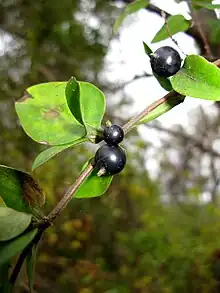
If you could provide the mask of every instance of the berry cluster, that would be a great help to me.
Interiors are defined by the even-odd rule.
[[[98,150],[95,155],[95,164],[99,171],[104,169],[104,170],[106,174],[113,175],[122,171],[126,163],[126,156],[125,152],[118,144],[123,140],[124,136],[124,132],[122,128],[118,125],[110,125],[112,126],[107,126],[104,128],[103,135],[104,140],[106,143],[105,145],[101,146]]]
[[[95,155],[95,165],[99,171],[104,170],[104,173],[107,174],[113,175],[122,171],[126,163],[126,155],[124,151],[118,144],[123,140],[124,136],[124,132],[122,128],[118,125],[111,125],[104,128],[103,134],[103,138],[106,144],[99,148]],[[153,72],[159,76],[165,77],[169,77],[173,75],[178,72],[181,66],[181,58],[178,52],[170,46],[165,46],[158,49],[150,55],[150,61]]]

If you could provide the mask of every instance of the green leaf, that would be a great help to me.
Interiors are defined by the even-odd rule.
[[[6,241],[16,237],[26,230],[26,228],[30,225],[32,217],[32,216],[33,215],[20,212],[17,211],[7,207],[0,207],[0,241]]]
[[[38,84],[27,89],[27,94],[14,104],[22,125],[26,133],[34,140],[42,144],[55,145],[59,145],[69,143],[85,136],[85,127],[78,122],[71,113],[66,102],[65,93],[66,82],[50,82],[48,83]]]
[[[109,175],[105,175],[100,177],[97,176],[97,171],[95,168],[90,175],[88,177],[82,184],[74,196],[76,198],[89,198],[96,197],[100,196],[105,193],[111,183],[113,176]],[[82,170],[84,170],[87,166],[91,160],[90,160],[83,166]]]
[[[157,74],[153,72],[153,74],[161,86],[163,88],[168,91],[171,91],[172,90],[172,86],[170,81],[169,78],[164,77],[160,76],[157,75]]]
[[[160,105],[148,114],[143,118],[142,119],[138,124],[144,124],[149,122],[164,114],[169,111],[173,108],[178,105],[184,101],[184,97],[180,95],[177,93],[175,97],[171,97],[164,103]]]
[[[127,5],[126,6],[124,10],[121,14],[116,20],[113,27],[113,33],[115,34],[117,33],[119,28],[127,16],[138,11],[143,8],[146,8],[148,6],[149,2],[148,0],[136,0],[136,1],[131,3]]]
[[[36,158],[32,166],[32,170],[33,170],[42,165],[55,156],[59,153],[68,148],[75,146],[84,142],[88,140],[87,138],[84,138],[77,140],[68,144],[57,146],[53,146],[40,153]]]
[[[99,129],[105,110],[106,106],[105,97],[102,91],[101,91],[96,87],[90,83],[86,82],[77,82],[75,78],[71,78],[67,85],[66,90],[66,96],[68,105],[72,113],[78,120],[83,122],[87,130],[87,136],[93,133],[96,134],[95,129]]]
[[[190,27],[191,23],[190,21],[185,19],[184,16],[180,15],[172,15],[174,16],[169,16],[167,19],[167,23],[164,24],[161,29],[157,32],[152,41],[152,43],[154,43],[159,42],[172,36],[179,32],[183,32],[187,30]]]
[[[82,124],[84,124],[83,121],[80,104],[80,88],[79,83],[73,76],[67,83],[65,90],[65,93],[68,106],[74,117]]]
[[[29,285],[30,293],[34,292],[33,291],[34,279],[36,263],[37,249],[37,244],[34,244],[32,247],[32,248],[27,256],[26,261],[27,273]]]
[[[10,284],[9,277],[9,267],[10,263],[6,263],[0,267],[0,292],[3,293],[11,293],[12,291],[12,285]]]
[[[0,193],[2,198],[7,206],[21,212],[31,212],[33,207],[39,207],[44,204],[45,198],[42,190],[38,184],[33,178],[30,174],[11,168],[6,166],[0,165]]]
[[[104,95],[98,88],[91,84],[86,82],[79,82],[80,86],[80,101],[81,111],[83,119],[83,121],[87,129],[92,128],[97,129],[100,127],[103,116],[105,112],[106,104]]]
[[[183,95],[198,98],[209,100],[220,101],[220,69],[215,65],[209,62],[201,56],[195,55],[190,55],[186,57],[183,67],[171,78],[171,83],[174,90]]]
[[[153,52],[149,46],[144,42],[143,43],[145,52],[150,58],[150,54],[154,53]]]
[[[34,238],[37,233],[38,230],[36,229],[27,233],[12,240],[0,243],[0,267],[4,264],[8,262],[13,257],[23,250]]]
[[[200,2],[194,1],[193,3],[197,6],[211,10],[218,9],[220,9],[220,4],[215,4]]]

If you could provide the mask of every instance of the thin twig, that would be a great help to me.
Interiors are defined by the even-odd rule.
[[[56,219],[56,217],[60,215],[70,201],[71,201],[72,197],[76,192],[79,188],[83,182],[92,172],[94,168],[95,167],[91,164],[90,163],[87,167],[81,174],[77,179],[73,185],[66,191],[64,195],[55,207],[51,212],[46,219],[48,221],[51,223]]]
[[[212,178],[214,182],[213,181],[213,186],[211,190],[210,190],[212,201],[212,203],[217,204],[217,193],[220,182],[220,177],[219,179],[218,173],[215,167],[215,163],[216,159],[215,160],[214,155],[211,159],[210,165],[211,173]]]
[[[210,46],[209,43],[208,39],[202,27],[202,25],[198,17],[196,12],[193,12],[192,15],[193,19],[194,17],[194,21],[195,21],[198,28],[198,30],[204,43],[204,48],[208,57],[211,59],[213,59],[213,54]]]
[[[162,10],[164,14],[165,14],[166,18],[170,16],[171,16],[171,14],[165,11],[154,5],[150,3],[149,3],[146,8],[146,10],[147,10],[151,12],[155,13],[160,16],[162,15]]]
[[[214,57],[213,58],[213,53],[209,44],[209,43],[208,39],[205,33],[202,25],[196,11],[195,12],[191,3],[191,1],[187,1],[188,6],[190,11],[191,11],[192,19],[193,20],[195,25],[197,26],[198,30],[199,33],[203,42],[205,51],[208,58],[212,60]]]
[[[24,261],[28,254],[30,250],[30,244],[27,246],[26,246],[20,255],[16,264],[13,270],[10,278],[10,282],[12,286],[14,285],[20,272],[22,266]]]
[[[166,27],[167,33],[170,38],[179,49],[182,53],[186,56],[186,55],[182,50],[178,43],[172,35],[170,31],[169,25],[168,22],[166,15],[166,14],[163,10],[162,12],[162,16],[164,19]]]
[[[136,116],[134,117],[123,126],[123,131],[124,129],[125,134],[129,132],[136,124],[148,114],[151,112],[160,105],[166,102],[171,98],[175,97],[175,96],[179,97],[180,95],[180,94],[174,91],[172,91],[170,92],[160,99],[156,101],[146,108],[140,113]],[[182,102],[182,100],[179,101]]]

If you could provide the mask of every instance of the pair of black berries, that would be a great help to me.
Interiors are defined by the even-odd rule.
[[[98,150],[95,155],[95,165],[99,171],[103,169],[106,174],[113,175],[122,171],[126,163],[126,156],[125,152],[118,144],[123,141],[124,136],[124,132],[122,128],[118,125],[113,125],[109,126],[106,126],[103,131],[103,138],[106,143],[105,145],[101,146]]]
[[[106,143],[107,144],[99,148],[95,155],[95,165],[99,171],[104,170],[104,173],[107,174],[113,175],[122,171],[126,163],[126,155],[124,151],[118,144],[122,141],[124,137],[124,133],[122,128],[118,125],[111,125],[104,128],[103,134],[103,138]],[[159,76],[165,77],[169,77],[173,75],[178,72],[181,66],[181,58],[178,52],[170,46],[165,46],[158,49],[150,55],[150,61],[153,72]]]

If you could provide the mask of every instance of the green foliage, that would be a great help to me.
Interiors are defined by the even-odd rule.
[[[80,86],[78,81],[73,77],[67,82],[67,84],[65,89],[65,93],[68,106],[73,115],[78,121],[79,123],[84,124],[81,110],[80,97]]]
[[[16,110],[22,125],[26,133],[33,139],[40,143],[50,145],[60,145],[72,142],[85,136],[85,129],[71,114],[70,110],[69,110],[65,100],[65,92],[66,82],[52,82],[48,83],[45,83],[33,86],[27,89],[27,94],[15,103]]]
[[[31,214],[22,213],[7,207],[0,207],[0,241],[5,241],[10,240],[14,238],[24,232],[31,222],[32,216]]]
[[[152,41],[152,43],[154,43],[159,42],[172,36],[179,32],[183,32],[186,31],[190,27],[191,23],[190,21],[185,19],[184,16],[180,15],[174,15],[167,18],[167,23],[164,24],[161,29],[157,32]]]
[[[150,54],[154,53],[153,52],[149,46],[144,42],[143,43],[145,52],[150,58]]]
[[[11,260],[12,257],[16,255],[24,249],[34,238],[37,232],[37,229],[36,229],[21,235],[23,236],[18,236],[18,237],[12,240],[3,242],[0,242],[0,267],[4,264]]]
[[[219,88],[220,80],[220,69],[216,66],[200,56],[194,55],[188,55],[185,60],[183,66],[171,79],[171,83],[174,90],[183,95],[198,98],[210,100],[219,101],[220,99],[220,86]]]
[[[42,190],[38,184],[33,178],[30,174],[5,166],[0,165],[0,193],[2,198],[7,206],[8,207],[16,210],[22,212],[32,212],[34,207],[39,207],[43,205],[45,200],[44,195]]]
[[[91,84],[87,82],[80,82],[73,78],[67,83],[66,90],[66,96],[68,105],[72,113],[76,119],[85,125],[87,132],[88,136],[96,133],[96,129],[99,129],[105,110],[106,105],[105,98],[104,94],[98,88]]]
[[[94,169],[92,172],[80,187],[73,197],[78,198],[88,198],[97,197],[103,195],[106,191],[111,183],[113,176],[109,175],[104,175],[100,177],[97,176],[97,169]],[[90,160],[84,165],[83,170],[85,169],[85,168],[91,160]]]
[[[178,105],[182,102],[184,101],[184,97],[180,95],[178,96],[177,94],[177,96],[169,98],[169,100],[161,105],[160,105],[155,109],[148,114],[143,118],[142,119],[138,124],[144,124],[149,122],[164,114],[169,111],[173,108]]]
[[[63,219],[48,230],[43,243],[39,267],[39,273],[44,282],[39,282],[39,293],[52,288],[57,292],[102,293],[130,293],[135,292],[146,293],[194,292],[209,293],[219,291],[219,259],[209,257],[218,254],[219,211],[211,209],[199,200],[204,183],[197,182],[200,168],[192,180],[187,177],[189,170],[179,168],[160,166],[162,176],[153,181],[149,178],[142,159],[148,156],[148,146],[153,142],[145,143],[132,133],[127,139],[129,151],[129,166],[120,177],[116,176],[112,186],[105,197],[94,199],[88,198],[104,194],[113,177],[97,177],[95,170],[77,192],[77,197],[89,197],[84,201],[78,200],[72,201]],[[1,115],[1,129],[6,130],[1,132],[1,155],[3,160],[28,168],[33,157],[39,150],[38,145],[31,144],[18,128],[11,113],[3,110],[11,103],[10,97],[19,97],[21,92],[31,84],[35,84],[50,80],[67,80],[72,74],[80,80],[89,80],[98,85],[99,70],[103,68],[103,58],[107,50],[106,43],[102,39],[108,40],[110,31],[107,18],[113,16],[107,1],[78,1],[64,0],[61,5],[59,0],[38,1],[35,5],[30,1],[6,1],[0,8],[1,30],[13,40],[10,53],[2,56],[0,97],[3,104]],[[33,165],[33,169],[42,166],[38,174],[45,189],[52,195],[45,209],[50,210],[63,193],[63,183],[69,186],[88,154],[88,149],[83,148],[75,149],[73,154],[67,149],[86,140],[86,136],[96,135],[104,113],[104,97],[93,85],[72,79],[65,88],[66,83],[53,83],[35,86],[30,88],[34,96],[16,104],[16,108],[22,118],[21,123],[33,139],[53,145],[38,156]],[[16,170],[5,170],[3,165],[0,169],[0,211],[5,204],[14,209],[25,212],[30,212],[29,206],[39,206],[44,202],[43,195],[34,189],[35,183],[30,175]],[[203,68],[197,59],[195,67],[192,63],[184,69],[187,77],[178,81],[181,93],[184,86],[191,94],[193,86],[189,81],[196,83],[196,95],[200,96],[204,90],[215,100],[218,95],[219,74],[208,67],[200,75],[194,72]],[[19,252],[28,244],[30,239],[21,240],[27,233],[22,236],[7,242],[7,249],[1,241],[0,246],[0,263],[7,255],[7,259]],[[147,123],[165,113],[184,100],[184,96],[178,95],[145,116],[140,123]],[[0,292],[9,293],[11,289],[8,283],[8,261],[0,267]],[[116,31],[127,15],[140,9],[148,4],[147,0],[131,3],[116,23]],[[35,259],[35,246],[27,258],[27,270],[30,288],[32,291]],[[176,205],[169,188],[178,183],[178,195],[183,193],[188,202],[184,205],[185,199]],[[183,135],[179,140],[189,153],[184,163],[191,162],[195,143],[188,146],[188,139]],[[169,177],[173,169],[177,176],[183,171],[184,182],[171,181]],[[173,90],[169,79],[163,79],[156,77],[165,90]],[[218,31],[211,31],[213,44],[218,45]],[[195,7],[210,7],[212,1],[201,1],[204,5],[196,5],[196,1],[192,1]],[[63,150],[68,150],[56,160],[51,160],[47,165],[41,166]],[[89,20],[97,17],[98,29],[90,27]],[[165,192],[169,200],[165,205],[159,196]],[[161,156],[166,156],[164,149],[154,158],[159,162]],[[179,156],[181,158],[181,144],[174,143]],[[145,50],[148,56],[153,52],[145,43]],[[59,121],[60,128],[54,124],[56,117]],[[28,59],[30,65],[21,68],[21,64],[26,64]],[[85,95],[80,96],[80,84]],[[15,15],[19,15],[19,22],[14,21]],[[162,183],[166,190],[158,190]],[[9,224],[16,219],[8,217]],[[208,74],[211,74],[211,84],[209,84]],[[65,90],[66,90],[67,105],[65,104]],[[54,88],[60,85],[60,91]],[[49,104],[45,111],[45,102]],[[60,116],[60,109],[65,111]],[[49,285],[43,289],[44,283]],[[30,193],[31,199],[26,197]],[[216,128],[217,122],[211,132]]]
[[[155,73],[153,71],[153,74],[159,83],[161,87],[168,91],[171,91],[172,90],[172,86],[170,81],[169,78],[164,77],[160,76],[159,76]]]
[[[45,163],[52,158],[62,151],[67,149],[71,147],[74,147],[88,140],[86,139],[88,138],[83,138],[81,139],[80,139],[68,144],[57,146],[53,146],[40,153],[36,158],[32,166],[32,170],[33,170]]]
[[[113,33],[115,34],[117,33],[119,28],[127,16],[138,11],[143,8],[146,8],[148,5],[149,1],[145,0],[137,0],[127,5],[126,6],[124,10],[121,14],[117,19],[114,24],[113,29]]]

